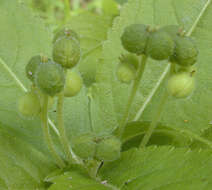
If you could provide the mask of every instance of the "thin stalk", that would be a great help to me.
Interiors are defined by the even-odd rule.
[[[71,7],[70,0],[64,0],[64,8],[65,18],[64,16],[65,20],[66,22],[70,17]]]
[[[69,142],[67,138],[65,129],[64,124],[63,112],[64,98],[64,94],[63,92],[58,95],[57,110],[57,119],[58,129],[60,134],[59,138],[60,138],[61,145],[63,146],[64,151],[69,163],[74,163],[75,161],[72,156],[71,151],[69,144]]]
[[[142,58],[141,63],[140,63],[138,72],[133,84],[132,88],[127,104],[126,109],[124,113],[123,118],[121,122],[119,127],[116,132],[117,136],[117,137],[121,138],[123,134],[124,130],[128,120],[130,110],[135,97],[140,83],[142,77],[144,72],[147,60],[147,56],[145,55],[143,55]]]
[[[48,96],[46,95],[44,95],[44,100],[43,107],[41,115],[41,121],[42,121],[44,137],[46,141],[48,148],[50,152],[55,159],[57,164],[60,168],[64,168],[65,167],[65,163],[64,162],[57,153],[57,151],[55,149],[53,141],[50,134],[48,123]]]
[[[150,126],[143,139],[140,145],[140,148],[144,148],[147,144],[151,136],[157,125],[157,124],[159,121],[162,115],[164,107],[169,95],[167,91],[166,91],[161,98],[161,99],[158,106],[153,118],[153,120],[150,125]]]
[[[169,96],[168,92],[165,88],[165,91],[161,98],[158,106],[153,116],[153,119],[148,130],[145,135],[140,145],[140,148],[144,148],[147,144],[157,125],[157,124],[159,121],[161,117],[165,107],[165,105]],[[173,63],[171,63],[170,71],[170,75],[174,73],[175,71],[175,64]]]

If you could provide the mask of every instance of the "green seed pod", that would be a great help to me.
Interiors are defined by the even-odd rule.
[[[145,52],[145,49],[146,47],[149,34],[147,30],[147,26],[146,26],[142,24],[133,24],[125,28],[124,32],[121,37],[121,41],[123,46],[128,52],[133,53],[140,55]]]
[[[23,116],[28,117],[32,117],[30,118],[37,116],[38,116],[41,111],[41,106],[40,101],[38,96],[35,92],[31,91],[32,92],[28,92],[23,96],[21,97],[18,103],[18,108],[19,114],[20,112]]]
[[[170,35],[166,32],[160,30],[158,31],[152,32],[149,39],[147,47],[147,54],[152,58],[156,60],[165,60],[167,59],[173,54],[174,50],[175,44]]]
[[[117,68],[116,75],[118,80],[123,83],[128,83],[128,84],[133,80],[135,79],[136,74],[136,70],[134,66],[126,63],[119,63]]]
[[[194,77],[193,77],[191,73],[183,72],[182,72],[172,75],[168,81],[167,88],[167,89],[170,95],[176,98],[185,98],[189,96],[193,91],[195,87]]]
[[[120,61],[120,63],[124,63],[132,65],[137,71],[139,64],[139,60],[138,56],[135,56],[137,55],[130,53],[126,53],[128,54],[121,55],[119,59]]]
[[[192,38],[187,37],[183,37],[177,36],[179,37],[175,38],[175,47],[174,54],[171,56],[170,61],[178,64],[185,67],[190,66],[196,63],[198,55],[198,50],[194,43],[191,39]]]
[[[73,30],[67,27],[65,27],[60,30],[54,35],[53,42],[54,43],[59,39],[65,37],[70,37],[76,39],[79,43],[80,39],[77,33]]]
[[[101,142],[97,144],[96,154],[96,158],[99,160],[108,161],[113,161],[119,158],[120,157],[121,147],[121,143],[119,139],[113,136],[110,137],[105,139],[101,141]]]
[[[53,52],[53,58],[55,62],[59,64],[65,68],[73,68],[79,62],[81,55],[80,45],[78,41],[76,39],[67,37],[64,37],[59,39],[54,43]]]
[[[81,76],[77,73],[73,71],[68,71],[66,76],[66,80],[64,90],[64,96],[67,97],[72,97],[77,95],[80,91],[82,87],[82,83],[83,84]]]
[[[38,67],[41,63],[42,62],[41,60],[41,56],[39,55],[32,57],[28,63],[25,68],[27,78],[30,79],[33,83],[34,81],[34,76]]]
[[[37,56],[33,56],[29,61],[25,68],[26,74],[27,77],[34,83],[35,74],[39,65],[43,63],[48,62],[49,59],[47,57],[38,55]]]
[[[35,78],[35,81],[37,86],[44,94],[48,94],[49,96],[53,96],[60,92],[64,89],[65,79],[65,75],[63,70],[61,66],[51,61],[49,61],[46,63],[41,64],[37,70]]]
[[[86,133],[88,134],[85,134],[78,136],[73,139],[72,146],[74,152],[80,157],[84,159],[86,159],[93,158],[95,154],[96,148],[96,143],[94,139],[95,139],[94,135],[90,133]]]

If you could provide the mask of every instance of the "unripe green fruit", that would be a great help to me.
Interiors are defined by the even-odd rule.
[[[185,98],[189,96],[193,91],[195,87],[195,83],[191,73],[183,72],[182,72],[172,75],[168,81],[167,88],[167,89],[170,95],[177,98]]]
[[[65,75],[63,70],[61,66],[60,65],[50,61],[49,62],[41,64],[37,70],[35,80],[37,86],[43,93],[48,95],[53,96],[60,92],[64,89],[65,79]]]
[[[96,149],[96,145],[95,138],[93,134],[87,133],[88,134],[83,134],[74,138],[72,144],[73,151],[80,157],[84,159],[86,159],[93,158],[95,154]]]
[[[121,147],[121,143],[119,139],[113,136],[108,138],[107,138],[103,140],[98,144],[97,145],[96,153],[96,157],[98,160],[109,161],[113,161],[119,158],[120,157]]]
[[[145,49],[146,47],[149,34],[147,31],[147,26],[146,26],[142,24],[133,24],[125,28],[124,32],[121,37],[121,41],[123,46],[128,52],[138,54],[136,55],[140,55],[145,52]]]
[[[120,63],[124,63],[132,65],[135,69],[138,69],[139,64],[139,60],[138,56],[135,56],[137,55],[130,53],[126,53],[128,54],[121,55],[119,59],[120,61]]]
[[[66,76],[66,80],[64,90],[64,96],[67,97],[72,97],[77,95],[80,91],[82,87],[82,83],[83,84],[81,76],[77,73],[73,71],[68,71]]]
[[[28,78],[29,79],[33,82],[34,82],[34,76],[39,65],[41,64],[42,60],[40,55],[38,55],[33,57],[32,57],[28,63],[25,68],[26,74],[26,75]]]
[[[196,63],[198,55],[198,50],[194,43],[191,39],[192,38],[187,37],[183,37],[177,36],[179,37],[175,38],[175,44],[176,44],[175,48],[174,53],[170,60],[172,61],[170,62],[174,62],[180,65],[185,67],[190,66]]]
[[[53,58],[55,62],[59,64],[65,68],[73,68],[79,61],[81,56],[81,52],[79,43],[76,39],[67,37],[64,37],[59,39],[54,43],[53,52]]]
[[[134,79],[136,75],[136,71],[135,67],[132,67],[134,66],[126,63],[119,63],[117,69],[116,74],[119,81],[125,83],[130,83],[133,79],[134,81]]]
[[[28,77],[34,84],[35,76],[37,69],[40,65],[41,64],[49,61],[49,59],[47,57],[39,55],[35,56],[33,56],[29,61],[25,68],[27,78]]]
[[[77,33],[71,29],[67,27],[65,27],[60,30],[54,35],[53,42],[54,43],[61,38],[66,37],[74,38],[75,39],[79,42],[80,41],[79,37]]]
[[[32,91],[33,92],[28,92],[22,97],[20,99],[18,103],[18,110],[23,116],[28,117],[33,117],[38,116],[41,111],[41,106],[39,98],[37,94]]]
[[[152,32],[149,39],[147,47],[147,54],[152,58],[156,60],[165,60],[169,58],[173,53],[174,51],[175,44],[171,37],[167,32],[161,31],[160,30],[158,31]]]

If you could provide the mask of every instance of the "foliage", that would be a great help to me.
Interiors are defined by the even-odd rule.
[[[69,5],[69,1],[63,0],[47,1],[21,0],[0,0],[0,68],[1,72],[0,81],[0,190],[36,190],[103,189],[119,190],[182,189],[208,190],[212,188],[212,162],[211,158],[212,140],[211,120],[212,116],[212,103],[211,99],[212,87],[211,72],[212,24],[211,26],[212,5],[210,0],[124,0],[111,0],[91,1],[86,4],[86,8],[75,2]],[[39,115],[35,117],[28,117],[20,114],[18,108],[18,100],[38,86],[27,78],[25,68],[30,59],[35,56],[45,56],[52,60],[52,52],[55,46],[52,42],[56,33],[65,27],[69,28],[79,37],[81,52],[80,62],[69,71],[61,67],[61,71],[79,73],[82,78],[74,96],[66,98],[63,91],[51,94],[57,101],[57,105],[49,106],[53,100],[39,91],[36,97],[38,103],[28,104],[34,107],[30,111],[36,111],[35,107],[39,105]],[[151,58],[144,54],[140,55],[130,54],[123,47],[121,39],[126,27],[135,24],[141,24],[147,26],[148,32],[152,32],[151,28],[165,28],[170,25],[176,25],[170,27],[175,45],[175,53],[177,43],[174,36],[180,32],[181,37],[191,40],[195,48],[194,67],[171,63],[167,60],[159,61]],[[185,99],[177,99],[167,95],[167,83],[169,78],[183,71],[188,76],[195,77],[195,91]],[[134,68],[130,75],[130,82],[122,83],[117,77],[117,68],[122,60]],[[189,52],[191,44],[185,42],[180,53]],[[186,85],[183,80],[183,84],[176,84],[179,91],[183,90]],[[42,77],[52,77],[51,73],[47,68]],[[92,153],[87,156],[88,151],[87,140],[91,143]],[[67,53],[64,46],[55,52]],[[92,134],[92,138],[84,139],[84,134]],[[40,68],[40,64],[32,70],[35,74]],[[157,36],[157,40],[162,44],[161,37]],[[108,143],[111,136],[116,139]],[[46,80],[55,86],[54,81]],[[42,85],[44,80],[40,80],[38,84]],[[57,82],[58,76],[52,78]],[[124,60],[127,54],[130,59]],[[152,38],[152,45],[156,41]],[[74,58],[68,54],[69,59]],[[122,146],[120,153],[120,142]],[[188,55],[183,54],[183,58]],[[77,146],[72,145],[77,142]]]

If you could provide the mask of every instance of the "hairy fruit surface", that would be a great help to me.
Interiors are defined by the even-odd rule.
[[[28,92],[23,96],[19,99],[18,105],[18,109],[19,113],[21,113],[23,116],[28,117],[34,117],[38,115],[41,111],[41,106],[40,101],[38,96],[35,92],[31,91],[32,92]]]
[[[146,26],[142,24],[133,24],[127,27],[126,27],[121,37],[121,41],[124,48],[126,50],[131,53],[136,53],[134,54],[140,55],[144,53],[146,47],[149,34],[147,30],[147,26]]]
[[[193,91],[195,87],[194,77],[193,77],[191,73],[184,72],[180,72],[180,73],[175,74],[169,78],[167,86],[167,89],[170,95],[176,98],[185,98],[189,96]]]
[[[66,80],[64,90],[64,96],[67,97],[72,97],[77,95],[80,91],[82,87],[82,83],[83,84],[81,76],[76,72],[72,71],[68,71],[66,76]]]
[[[134,81],[134,79],[136,75],[136,70],[134,66],[126,63],[119,63],[117,68],[116,75],[118,80],[123,83],[130,83],[133,79]]]
[[[63,28],[57,32],[56,33],[54,36],[53,40],[53,44],[54,43],[61,38],[66,37],[68,37],[73,38],[79,42],[80,40],[78,34],[73,30],[68,27],[65,27]]]
[[[39,89],[45,94],[52,96],[53,96],[62,91],[64,87],[65,81],[65,75],[63,70],[61,66],[51,61],[49,61],[49,62],[41,64],[38,69],[36,73],[36,84]]]
[[[191,39],[192,38],[186,37],[177,37],[175,40],[175,48],[174,53],[170,60],[180,65],[181,66],[190,66],[196,63],[198,55],[198,50],[194,43]]]
[[[159,30],[159,31],[152,32],[149,39],[147,47],[147,54],[152,58],[156,60],[165,60],[169,58],[173,53],[175,45],[173,39],[172,41],[172,37],[166,32],[162,31]]]
[[[68,37],[65,36],[65,37],[59,39],[54,43],[53,50],[53,60],[57,63],[61,65],[62,67],[70,69],[77,65],[78,61],[79,62],[81,55],[80,45],[79,43],[76,39]]]

